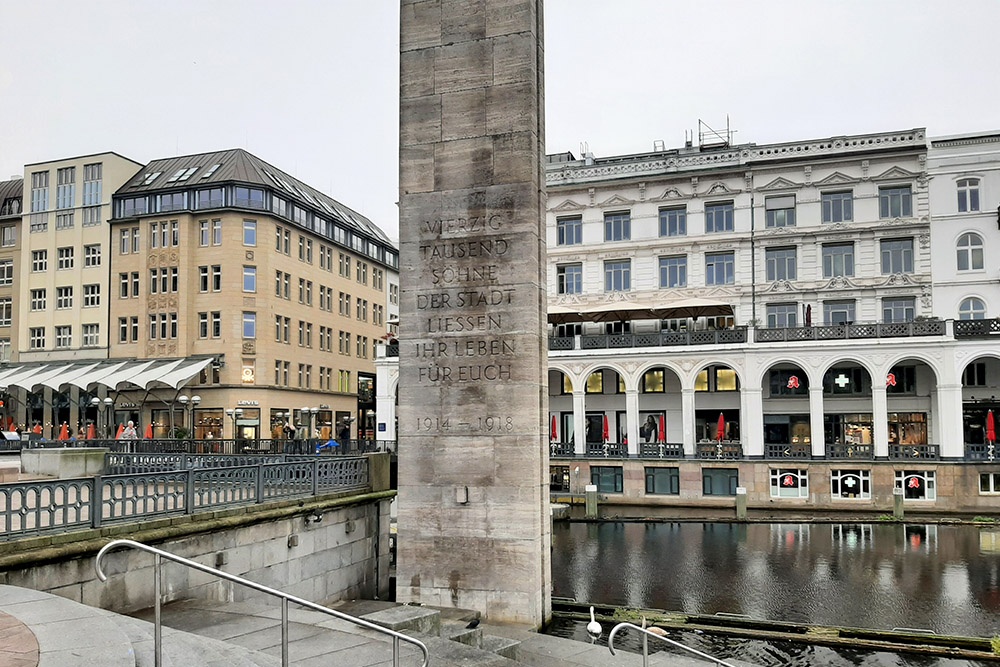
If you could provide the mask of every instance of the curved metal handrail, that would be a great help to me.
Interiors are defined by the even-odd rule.
[[[667,643],[675,647],[693,654],[718,666],[725,667],[735,667],[735,666],[718,658],[709,655],[668,638],[657,634],[628,622],[622,622],[615,626],[611,631],[608,638],[608,647],[612,655],[615,655],[614,644],[614,638],[617,632],[623,628],[627,628],[636,630],[644,634],[643,643],[643,664],[647,665],[646,640],[645,636],[650,636]]]
[[[98,578],[103,582],[108,579],[101,566],[102,558],[111,551],[122,548],[133,548],[154,554],[154,583],[155,597],[154,650],[155,666],[160,667],[162,645],[160,611],[161,597],[160,574],[160,559],[163,558],[281,599],[282,625],[282,666],[286,667],[290,664],[288,660],[288,609],[287,605],[289,601],[299,605],[375,631],[393,637],[393,666],[399,666],[399,640],[419,647],[422,654],[422,667],[427,667],[429,660],[429,653],[425,644],[418,640],[403,634],[364,620],[323,606],[243,578],[132,540],[121,539],[110,542],[99,551],[95,560],[95,567]]]

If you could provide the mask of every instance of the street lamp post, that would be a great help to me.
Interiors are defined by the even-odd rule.
[[[180,395],[177,400],[182,404],[182,410],[186,410],[188,414],[188,422],[190,426],[189,433],[189,439],[194,440],[195,436],[194,411],[196,407],[201,401],[201,397],[197,395],[189,397],[186,395]]]
[[[95,409],[98,415],[97,422],[97,429],[101,434],[104,439],[109,439],[108,430],[108,411],[115,401],[109,397],[102,400],[96,396],[91,399],[90,403]]]

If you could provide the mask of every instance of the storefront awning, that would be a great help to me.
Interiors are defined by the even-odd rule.
[[[56,392],[73,386],[85,390],[103,386],[112,391],[134,387],[148,390],[161,385],[177,389],[188,382],[212,362],[213,358],[198,357],[177,359],[117,361],[113,360],[84,362],[76,361],[15,365],[0,370],[0,390],[19,388],[32,391],[45,386]]]

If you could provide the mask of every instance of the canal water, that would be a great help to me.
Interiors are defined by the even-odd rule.
[[[1000,632],[1000,528],[928,524],[835,524],[638,523],[620,522],[586,523],[555,522],[552,535],[553,595],[606,604],[708,614],[721,612],[748,615],[755,618],[882,629],[901,627],[933,630],[939,633],[989,637]],[[684,633],[684,642],[707,651],[764,665],[966,665],[961,661],[851,652],[801,645],[724,639]],[[549,632],[585,640],[582,624],[560,621]]]

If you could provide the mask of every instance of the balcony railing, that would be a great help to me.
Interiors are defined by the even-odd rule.
[[[398,341],[389,343],[385,346],[386,348],[386,357],[399,357],[399,345]]]
[[[574,442],[560,442],[554,441],[550,443],[550,457],[572,457],[574,454]]]
[[[981,443],[979,444],[966,444],[966,460],[971,461],[987,461],[992,462],[997,460],[1000,455],[1000,451],[995,444],[989,444]]]
[[[699,442],[696,446],[696,457],[702,459],[739,459],[743,458],[743,451],[740,441],[723,440],[714,442]]]
[[[889,445],[889,460],[920,460],[924,459],[935,460],[939,459],[939,447],[936,445]]]
[[[986,337],[996,335],[1000,335],[1000,318],[994,319],[972,320],[956,320],[954,323],[954,333],[955,337]]]
[[[587,455],[591,457],[627,457],[628,450],[626,445],[619,443],[587,443]]]
[[[652,347],[747,343],[747,327],[738,327],[733,329],[725,329],[675,332],[671,331],[661,332],[596,335],[580,335],[580,349],[586,350],[591,349],[639,348]],[[575,350],[575,337],[549,337],[549,350]]]
[[[780,342],[810,340],[860,339],[873,338],[894,338],[920,336],[942,336],[946,334],[946,323],[942,320],[920,320],[919,321],[892,323],[862,323],[779,328],[759,328],[755,330],[754,342]]]
[[[639,454],[641,458],[684,458],[683,444],[679,443],[641,443]]]
[[[810,444],[800,443],[779,444],[769,443],[765,445],[765,458],[772,459],[810,459],[812,455]]]
[[[67,441],[34,439],[8,442],[9,449],[22,449],[72,447],[94,447],[107,448],[110,452],[144,454],[198,454],[243,455],[314,454],[318,452],[325,455],[353,455],[376,452],[395,452],[395,440],[353,439],[342,442],[335,440],[337,446],[329,445],[330,438],[312,438],[308,439],[206,439],[199,440],[161,439],[121,440],[101,439]]]
[[[870,444],[830,444],[826,446],[826,459],[848,459],[871,460],[874,458],[874,447]]]

